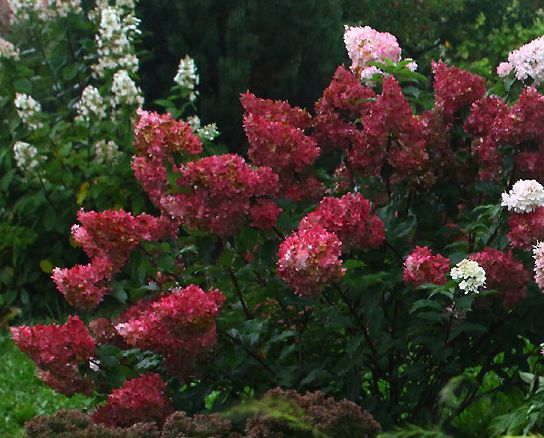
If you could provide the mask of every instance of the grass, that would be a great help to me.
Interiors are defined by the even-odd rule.
[[[0,437],[11,438],[24,437],[23,424],[37,415],[50,414],[64,407],[82,409],[89,406],[90,400],[84,396],[78,395],[71,397],[66,397],[53,391],[35,377],[35,368],[33,362],[20,352],[10,339],[4,334],[0,334],[0,349],[2,356],[0,363]]]

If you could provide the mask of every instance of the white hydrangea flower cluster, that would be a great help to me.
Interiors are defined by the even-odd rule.
[[[20,93],[16,93],[16,96],[14,102],[18,114],[24,125],[31,131],[36,130],[44,126],[39,119],[39,115],[42,111],[41,106],[37,101],[30,96],[26,94]]]
[[[47,18],[46,6],[42,0],[7,0],[8,5],[11,12],[10,17],[11,24],[28,20],[32,17],[37,17],[41,19]]]
[[[118,108],[124,106],[134,106],[141,107],[144,101],[141,90],[130,77],[126,70],[120,70],[114,74],[112,85],[112,89],[113,99],[112,103],[114,108]]]
[[[183,88],[187,89],[189,92],[189,99],[191,102],[195,101],[198,95],[197,87],[199,83],[199,76],[197,72],[197,68],[194,59],[188,56],[188,55],[181,59],[179,63],[177,72],[174,78],[174,82]]]
[[[22,172],[26,172],[33,171],[37,169],[39,165],[38,157],[38,151],[36,147],[29,144],[29,143],[18,141],[13,145],[14,158],[17,166]]]
[[[53,16],[56,14],[61,17],[65,17],[71,13],[82,13],[82,9],[80,0],[48,0],[49,8],[49,15]]]
[[[101,120],[105,118],[106,114],[106,110],[104,101],[97,88],[89,85],[83,91],[80,101],[76,103],[75,107],[78,114],[76,117],[76,121],[81,121],[87,123],[92,119]]]
[[[509,193],[502,193],[502,200],[501,205],[508,208],[508,211],[512,211],[516,213],[529,213],[540,207],[544,206],[544,187],[535,180],[518,180],[513,186]]]
[[[220,134],[215,123],[208,124],[204,126],[201,126],[201,121],[197,115],[188,116],[186,120],[189,125],[194,133],[202,139],[212,141]]]
[[[140,33],[139,26],[140,20],[131,14],[125,15],[122,9],[115,7],[106,7],[100,11],[100,21],[98,34],[95,37],[97,45],[98,60],[97,64],[93,65],[93,73],[95,77],[102,78],[109,72],[116,71],[120,69],[126,70],[132,73],[137,72],[139,62],[137,56],[134,54],[133,45],[134,36]]]
[[[502,62],[497,68],[497,73],[499,77],[504,77],[513,73],[518,80],[523,81],[529,79],[533,79],[533,85],[538,86],[544,79],[544,35],[513,51],[509,54],[507,62]]]
[[[486,272],[476,261],[465,259],[452,268],[450,272],[451,278],[457,282],[460,289],[466,294],[473,292],[474,293],[478,293],[480,287],[484,286],[486,281]]]
[[[544,242],[538,242],[533,248],[533,255],[535,263],[534,271],[535,273],[534,279],[541,291],[544,291]]]
[[[12,13],[10,15],[12,23],[24,21],[36,17],[42,20],[45,20],[53,18],[57,16],[64,17],[71,13],[82,13],[82,9],[80,0],[7,0],[10,9]]]
[[[107,141],[103,140],[97,142],[95,146],[95,158],[98,163],[101,164],[115,163],[118,159],[121,153],[120,153],[118,145],[112,140]]]
[[[19,60],[20,54],[19,55],[19,50],[10,42],[0,37],[0,58],[4,58],[8,59]]]

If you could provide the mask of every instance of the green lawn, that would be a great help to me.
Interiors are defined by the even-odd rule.
[[[12,438],[24,436],[22,428],[25,422],[37,415],[53,413],[63,407],[84,408],[88,406],[90,400],[82,396],[65,397],[53,391],[35,377],[35,368],[33,364],[13,343],[5,334],[0,334],[0,349],[2,356],[0,363],[0,437]]]

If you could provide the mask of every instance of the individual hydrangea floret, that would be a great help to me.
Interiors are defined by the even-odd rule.
[[[292,287],[298,295],[312,295],[318,293],[322,287],[328,283],[339,279],[343,277],[345,270],[342,266],[341,253],[342,243],[335,234],[327,231],[318,225],[310,228],[299,230],[284,240],[280,246],[278,254],[277,271],[282,280]]]
[[[76,316],[70,316],[65,324],[61,325],[54,324],[46,325],[39,324],[31,327],[23,326],[11,328],[11,335],[16,345],[34,361],[38,369],[38,377],[54,389],[66,395],[70,395],[76,392],[86,392],[90,387],[90,382],[79,373],[79,366],[87,364],[96,353],[96,345],[82,321]]]
[[[342,249],[347,250],[353,248],[369,248],[381,246],[385,238],[384,225],[381,219],[377,216],[373,214],[370,202],[359,193],[349,193],[339,198],[327,197],[323,199],[317,209],[303,218],[298,229],[306,229],[318,225],[330,232],[335,233],[342,242]]]
[[[535,180],[518,180],[513,186],[509,193],[502,193],[502,201],[501,205],[516,213],[529,213],[540,207],[544,207],[544,188],[540,183]]]
[[[425,283],[431,283],[441,285],[446,283],[446,275],[450,267],[450,259],[439,254],[433,255],[431,250],[427,247],[421,247],[417,246],[411,254],[406,259],[404,265],[403,278],[406,283],[414,286],[418,286]]]
[[[23,123],[29,130],[33,131],[39,129],[43,127],[43,123],[39,120],[42,109],[40,103],[27,94],[21,93],[16,93],[16,96],[14,102],[17,112],[20,118]]]
[[[382,72],[375,66],[367,66],[371,62],[383,62],[387,59],[396,62],[400,62],[401,58],[401,49],[395,36],[386,32],[380,32],[368,26],[349,26],[345,25],[344,42],[349,56],[352,62],[351,69],[356,76],[360,78],[371,78],[374,73]]]
[[[540,290],[544,292],[544,242],[538,242],[533,248],[533,255],[535,263],[534,270],[535,276],[534,274],[534,279]]]
[[[502,251],[492,248],[486,248],[482,251],[474,254],[470,256],[470,260],[476,261],[485,271],[487,280],[486,287],[490,289],[495,289],[504,307],[509,308],[514,306],[525,299],[528,293],[527,286],[530,276],[529,272],[525,268],[523,263],[515,258],[511,251]]]
[[[189,92],[189,101],[194,102],[198,96],[198,92],[197,87],[199,83],[199,76],[197,72],[197,68],[194,59],[193,59],[187,55],[180,60],[176,74],[174,78],[174,82]]]
[[[113,105],[116,109],[127,106],[130,107],[132,106],[141,107],[144,101],[143,97],[141,96],[142,92],[140,88],[135,83],[131,78],[126,70],[119,70],[114,74],[112,83]]]
[[[502,62],[497,69],[497,73],[499,77],[507,77],[512,71],[517,80],[524,81],[532,78],[533,86],[538,86],[544,78],[544,36],[541,36],[513,51],[508,54],[508,62]]]
[[[114,389],[108,396],[106,404],[95,411],[92,417],[95,422],[113,427],[129,427],[137,423],[153,422],[162,425],[163,421],[173,410],[172,406],[166,396],[166,384],[158,373],[148,373],[133,379],[125,381],[122,387],[118,389]]]
[[[486,272],[476,261],[465,259],[452,268],[450,274],[453,280],[457,282],[459,287],[465,294],[474,293],[478,293],[480,288],[484,286],[486,281]]]
[[[16,60],[19,60],[20,56],[19,50],[10,42],[0,37],[0,58]]]
[[[77,113],[76,120],[88,123],[90,120],[101,120],[105,118],[106,114],[106,110],[104,101],[97,88],[90,85],[83,90],[81,98],[76,104],[75,106]]]
[[[40,164],[38,157],[38,151],[36,147],[25,142],[18,141],[14,144],[13,149],[15,162],[18,168],[24,173],[28,173],[36,171]]]

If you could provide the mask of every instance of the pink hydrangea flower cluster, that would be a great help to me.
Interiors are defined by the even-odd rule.
[[[202,144],[200,138],[193,133],[188,123],[181,121],[177,121],[169,114],[159,114],[155,112],[149,112],[139,109],[137,113],[138,119],[134,129],[134,144],[139,154],[145,156],[159,158],[168,158],[177,153],[183,153],[189,155],[199,155],[202,151]]]
[[[487,280],[486,285],[487,289],[495,289],[499,293],[499,297],[504,307],[509,308],[516,305],[527,297],[527,285],[530,278],[530,274],[525,268],[522,262],[516,260],[511,251],[502,251],[492,248],[486,248],[482,251],[470,256],[470,260],[476,261],[485,271]]]
[[[318,225],[310,228],[299,230],[284,240],[280,246],[278,254],[277,271],[282,280],[292,287],[298,295],[312,295],[318,292],[322,286],[332,281],[340,279],[346,271],[342,266],[341,253],[342,243],[335,234],[327,231]]]
[[[173,290],[171,294],[151,302],[147,301],[123,316],[131,318],[116,325],[116,330],[128,344],[135,347],[152,351],[166,355],[167,361],[176,355],[186,362],[191,362],[203,352],[212,347],[216,341],[216,326],[215,321],[226,298],[219,290],[212,290],[206,293],[196,285],[192,285],[180,290]]]
[[[367,66],[371,62],[382,62],[386,59],[396,62],[400,62],[401,58],[401,49],[395,36],[386,32],[380,32],[368,26],[349,26],[345,25],[344,42],[349,56],[352,62],[351,69],[358,78],[366,78],[371,77],[373,73],[380,73],[379,69],[373,66]]]
[[[166,384],[162,379],[159,374],[153,373],[148,373],[133,379],[126,381],[121,388],[113,390],[109,396],[105,405],[97,409],[93,414],[93,419],[96,423],[100,423],[112,427],[129,427],[137,423],[153,422],[161,425],[165,419],[173,410],[171,405],[166,396]]]
[[[228,154],[202,158],[188,163],[179,169],[178,187],[184,189],[189,192],[162,197],[162,208],[189,227],[209,231],[220,236],[227,236],[233,234],[241,226],[251,210],[253,202],[260,198],[277,193],[278,189],[278,176],[268,166],[254,169],[248,165],[242,157],[234,154]]]
[[[312,137],[306,135],[304,131],[311,123],[311,116],[305,111],[297,107],[293,108],[285,102],[261,99],[250,93],[243,93],[240,98],[245,111],[243,122],[244,128],[250,145],[248,153],[251,160],[254,164],[261,166],[269,166],[276,172],[287,178],[292,179],[293,173],[300,173],[312,165],[320,154],[320,150]]]
[[[538,242],[533,248],[533,255],[535,263],[534,270],[534,279],[541,291],[544,291],[544,242]]]
[[[131,253],[144,240],[159,240],[175,233],[175,228],[169,220],[164,217],[156,218],[145,213],[135,217],[129,213],[122,210],[117,211],[107,210],[103,212],[78,212],[78,219],[81,225],[75,225],[72,229],[72,236],[75,242],[82,246],[91,261],[88,265],[77,265],[71,268],[55,268],[52,273],[52,279],[56,283],[57,288],[71,305],[86,310],[94,309],[109,291],[108,284],[114,274],[123,267]]]
[[[341,240],[343,249],[358,248],[377,247],[381,245],[385,239],[384,229],[384,225],[381,219],[372,213],[372,208],[370,202],[359,193],[348,193],[340,198],[328,197],[324,198],[317,209],[303,218],[299,226],[300,230],[309,229],[317,225],[334,234]]]
[[[89,360],[96,354],[96,345],[82,321],[76,316],[71,316],[65,324],[59,326],[55,324],[45,325],[39,324],[32,327],[24,326],[11,328],[11,335],[16,345],[34,361],[38,369],[38,377],[54,389],[66,395],[71,395],[77,392],[88,392],[92,383],[79,372],[79,367],[88,364]]]
[[[450,259],[439,254],[433,255],[432,251],[426,246],[422,247],[416,246],[412,253],[407,257],[404,265],[403,276],[404,282],[411,285],[416,286],[426,283],[431,283],[441,285],[446,283],[446,276],[450,267]]]
[[[518,80],[523,81],[532,79],[534,86],[539,86],[544,79],[544,36],[541,36],[513,51],[508,54],[508,62],[502,62],[497,69],[497,73],[499,77],[505,77],[512,72]]]

